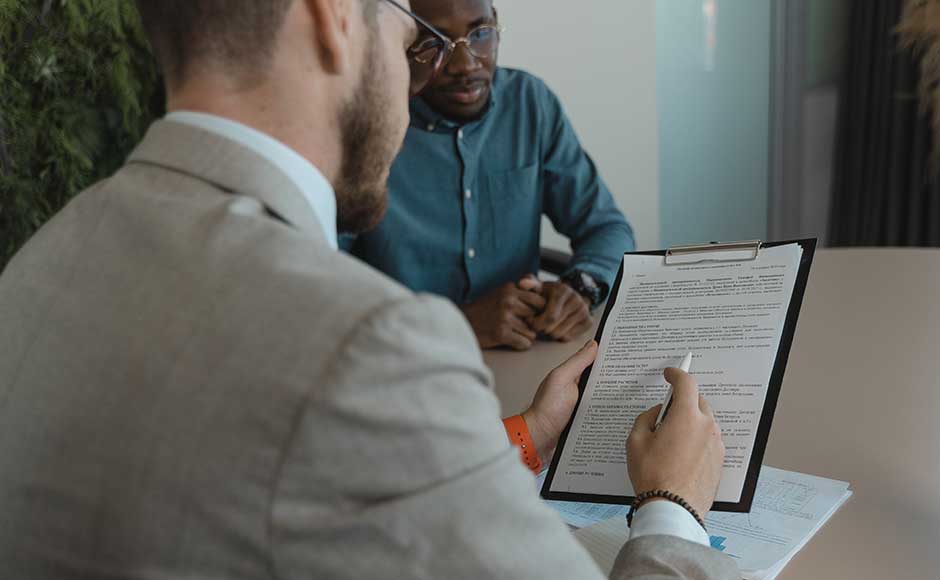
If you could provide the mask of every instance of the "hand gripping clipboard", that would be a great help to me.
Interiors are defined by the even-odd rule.
[[[752,505],[777,403],[807,284],[817,245],[817,239],[797,240],[767,243],[755,240],[729,243],[715,243],[674,247],[667,250],[629,253],[625,255],[652,256],[663,256],[666,267],[711,262],[741,262],[758,260],[762,249],[795,244],[801,245],[802,254],[771,374],[742,491],[739,502],[715,502],[711,509],[715,511],[736,512],[749,512]],[[579,384],[580,396],[570,421],[561,435],[541,492],[543,498],[552,500],[629,505],[634,500],[634,496],[626,495],[621,496],[550,491],[560,458],[592,372],[593,366],[587,368],[582,375]],[[624,265],[622,263],[596,335],[596,340],[600,342],[609,317],[614,307],[624,275]]]

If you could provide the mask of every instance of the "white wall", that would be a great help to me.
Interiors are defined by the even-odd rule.
[[[772,55],[772,0],[658,0],[656,18],[657,35],[660,186],[662,244],[669,245],[767,238],[770,143],[770,87]],[[716,43],[709,59],[707,23],[702,7],[715,6],[714,35]]]
[[[523,69],[542,77],[560,97],[585,148],[595,161],[622,209],[634,227],[639,249],[654,249],[660,246],[658,133],[656,87],[656,51],[655,0],[582,0],[578,3],[540,0],[496,0],[501,22],[507,28],[501,47],[500,64]],[[543,245],[568,250],[568,242],[547,225],[543,229]]]

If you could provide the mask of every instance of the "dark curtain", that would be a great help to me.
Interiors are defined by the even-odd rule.
[[[846,71],[843,78],[835,158],[830,226],[830,244],[834,246],[940,246],[940,175],[930,157],[934,142],[929,115],[921,109],[917,98],[918,70],[915,55],[900,48],[895,30],[902,12],[902,0],[856,0],[851,3],[851,13]]]

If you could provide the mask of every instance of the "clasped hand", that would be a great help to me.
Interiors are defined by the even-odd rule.
[[[533,276],[528,276],[516,283],[507,283],[478,300],[461,307],[483,349],[507,346],[520,351],[529,350],[540,335],[561,342],[572,341],[587,332],[593,325],[588,301],[569,286],[561,282],[542,282]]]

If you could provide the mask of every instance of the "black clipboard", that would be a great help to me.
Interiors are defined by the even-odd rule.
[[[670,258],[704,252],[728,251],[736,254],[754,252],[752,257],[721,261],[739,261],[756,259],[762,249],[795,244],[799,244],[803,251],[770,380],[741,496],[739,502],[715,502],[710,510],[716,511],[745,513],[750,512],[789,356],[817,244],[817,239],[806,239],[766,243],[759,241],[724,243],[715,243],[692,246],[684,246],[661,251],[633,252],[624,255],[651,256],[662,256],[668,266]],[[552,500],[628,505],[634,501],[635,497],[548,491],[551,487],[560,457],[584,394],[588,380],[593,370],[593,365],[585,370],[579,382],[579,398],[568,424],[561,435],[541,490],[541,498]],[[609,316],[615,304],[616,299],[609,299],[595,338],[600,342]],[[612,298],[618,296],[625,266],[621,263],[617,278],[609,296]]]

